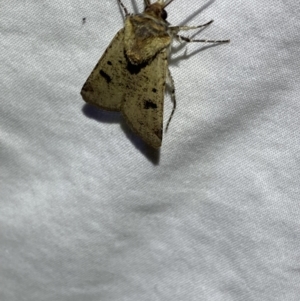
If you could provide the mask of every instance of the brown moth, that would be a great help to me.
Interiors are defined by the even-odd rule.
[[[104,110],[121,111],[131,129],[153,148],[159,148],[162,142],[163,122],[163,109],[166,79],[171,87],[171,98],[173,102],[173,109],[167,124],[167,129],[176,107],[174,83],[169,71],[167,61],[172,40],[176,39],[180,41],[191,42],[226,43],[230,40],[197,40],[178,35],[178,31],[202,28],[207,26],[213,22],[212,20],[205,24],[197,26],[172,26],[166,21],[167,15],[165,8],[174,0],[159,0],[153,4],[148,0],[144,0],[145,8],[143,13],[133,15],[128,12],[122,1],[118,0],[125,13],[125,25],[115,36],[81,89],[81,95],[86,102],[97,106]]]

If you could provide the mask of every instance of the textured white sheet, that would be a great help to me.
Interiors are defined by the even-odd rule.
[[[104,112],[86,105],[79,94],[82,85],[112,38],[124,22],[116,0],[24,1],[2,1],[0,15],[1,36],[0,71],[1,98],[0,115],[1,129],[0,276],[0,301],[7,301],[71,301],[126,300],[142,301],[263,300],[300,300],[300,158],[299,154],[300,102],[299,65],[300,33],[299,3],[295,1],[261,0],[174,1],[168,8],[169,20],[172,24],[203,24],[212,18],[216,21],[198,36],[204,38],[231,38],[231,44],[212,47],[196,44],[181,47],[177,43],[170,64],[176,87],[178,107],[160,152],[155,154],[130,132],[119,114]],[[142,1],[123,0],[130,11],[143,7]],[[165,103],[165,121],[173,107],[167,96]]]

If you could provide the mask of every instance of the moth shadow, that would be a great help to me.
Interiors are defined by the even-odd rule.
[[[183,26],[186,25],[192,20],[198,16],[203,11],[212,5],[216,0],[211,0],[209,1],[205,4],[204,4],[199,8],[191,14],[188,16],[177,25]]]
[[[169,64],[172,65],[178,66],[180,61],[183,60],[188,59],[193,56],[197,54],[210,48],[219,46],[224,43],[214,43],[216,44],[212,44],[201,47],[189,53],[187,53],[188,49],[186,48],[183,54],[178,56],[174,58],[173,59],[171,54],[171,58],[169,60]],[[182,49],[186,47],[186,43],[185,45],[181,45],[172,49],[172,53],[176,53],[180,51]]]
[[[127,124],[125,120],[120,112],[109,111],[103,110],[95,106],[88,104],[84,104],[82,110],[83,114],[87,117],[95,120],[99,122],[108,123],[119,123],[121,128],[133,145],[154,165],[158,165],[160,160],[160,149],[156,150],[149,146],[138,136],[134,134]]]
[[[109,123],[120,123],[122,119],[121,113],[120,112],[108,111],[100,109],[97,107],[89,104],[85,104],[82,109],[83,114],[87,117],[91,119],[93,119],[100,122]]]

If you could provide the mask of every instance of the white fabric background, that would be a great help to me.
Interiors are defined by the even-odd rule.
[[[215,19],[211,26],[197,35],[202,38],[231,39],[231,44],[211,47],[202,44],[176,45],[169,65],[175,81],[178,106],[160,152],[155,153],[141,142],[127,127],[119,114],[105,112],[86,105],[79,94],[83,84],[110,41],[124,22],[116,0],[24,1],[2,1],[0,14],[1,36],[1,107],[1,181],[0,300],[5,301],[160,300],[265,300],[299,300],[300,292],[300,162],[299,149],[300,105],[299,64],[300,32],[299,3],[295,1],[273,0],[175,1],[167,8],[171,24],[200,24]],[[129,11],[141,10],[143,1],[123,0]],[[173,108],[170,99],[165,97],[165,122]]]

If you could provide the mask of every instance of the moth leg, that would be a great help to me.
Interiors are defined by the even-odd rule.
[[[167,132],[169,125],[175,111],[176,107],[176,103],[175,88],[174,81],[172,76],[170,72],[170,70],[167,66],[167,76],[166,76],[169,87],[170,85],[171,91],[171,99],[173,104],[173,108],[167,123],[166,127],[165,132]]]
[[[191,39],[191,38],[179,35],[176,35],[176,39],[177,38],[180,40],[182,40],[186,42],[195,42],[212,43],[228,43],[230,42],[229,38],[228,40],[213,40],[199,39],[201,40],[197,39]]]
[[[124,10],[125,16],[128,16],[129,14],[127,9],[123,3],[122,4],[122,0],[118,0],[119,4],[122,8]]]
[[[210,20],[210,21],[204,24],[196,26],[170,26],[169,29],[176,33],[178,33],[180,31],[184,30],[188,30],[195,29],[204,28],[211,24],[212,22],[213,24],[213,20]]]

